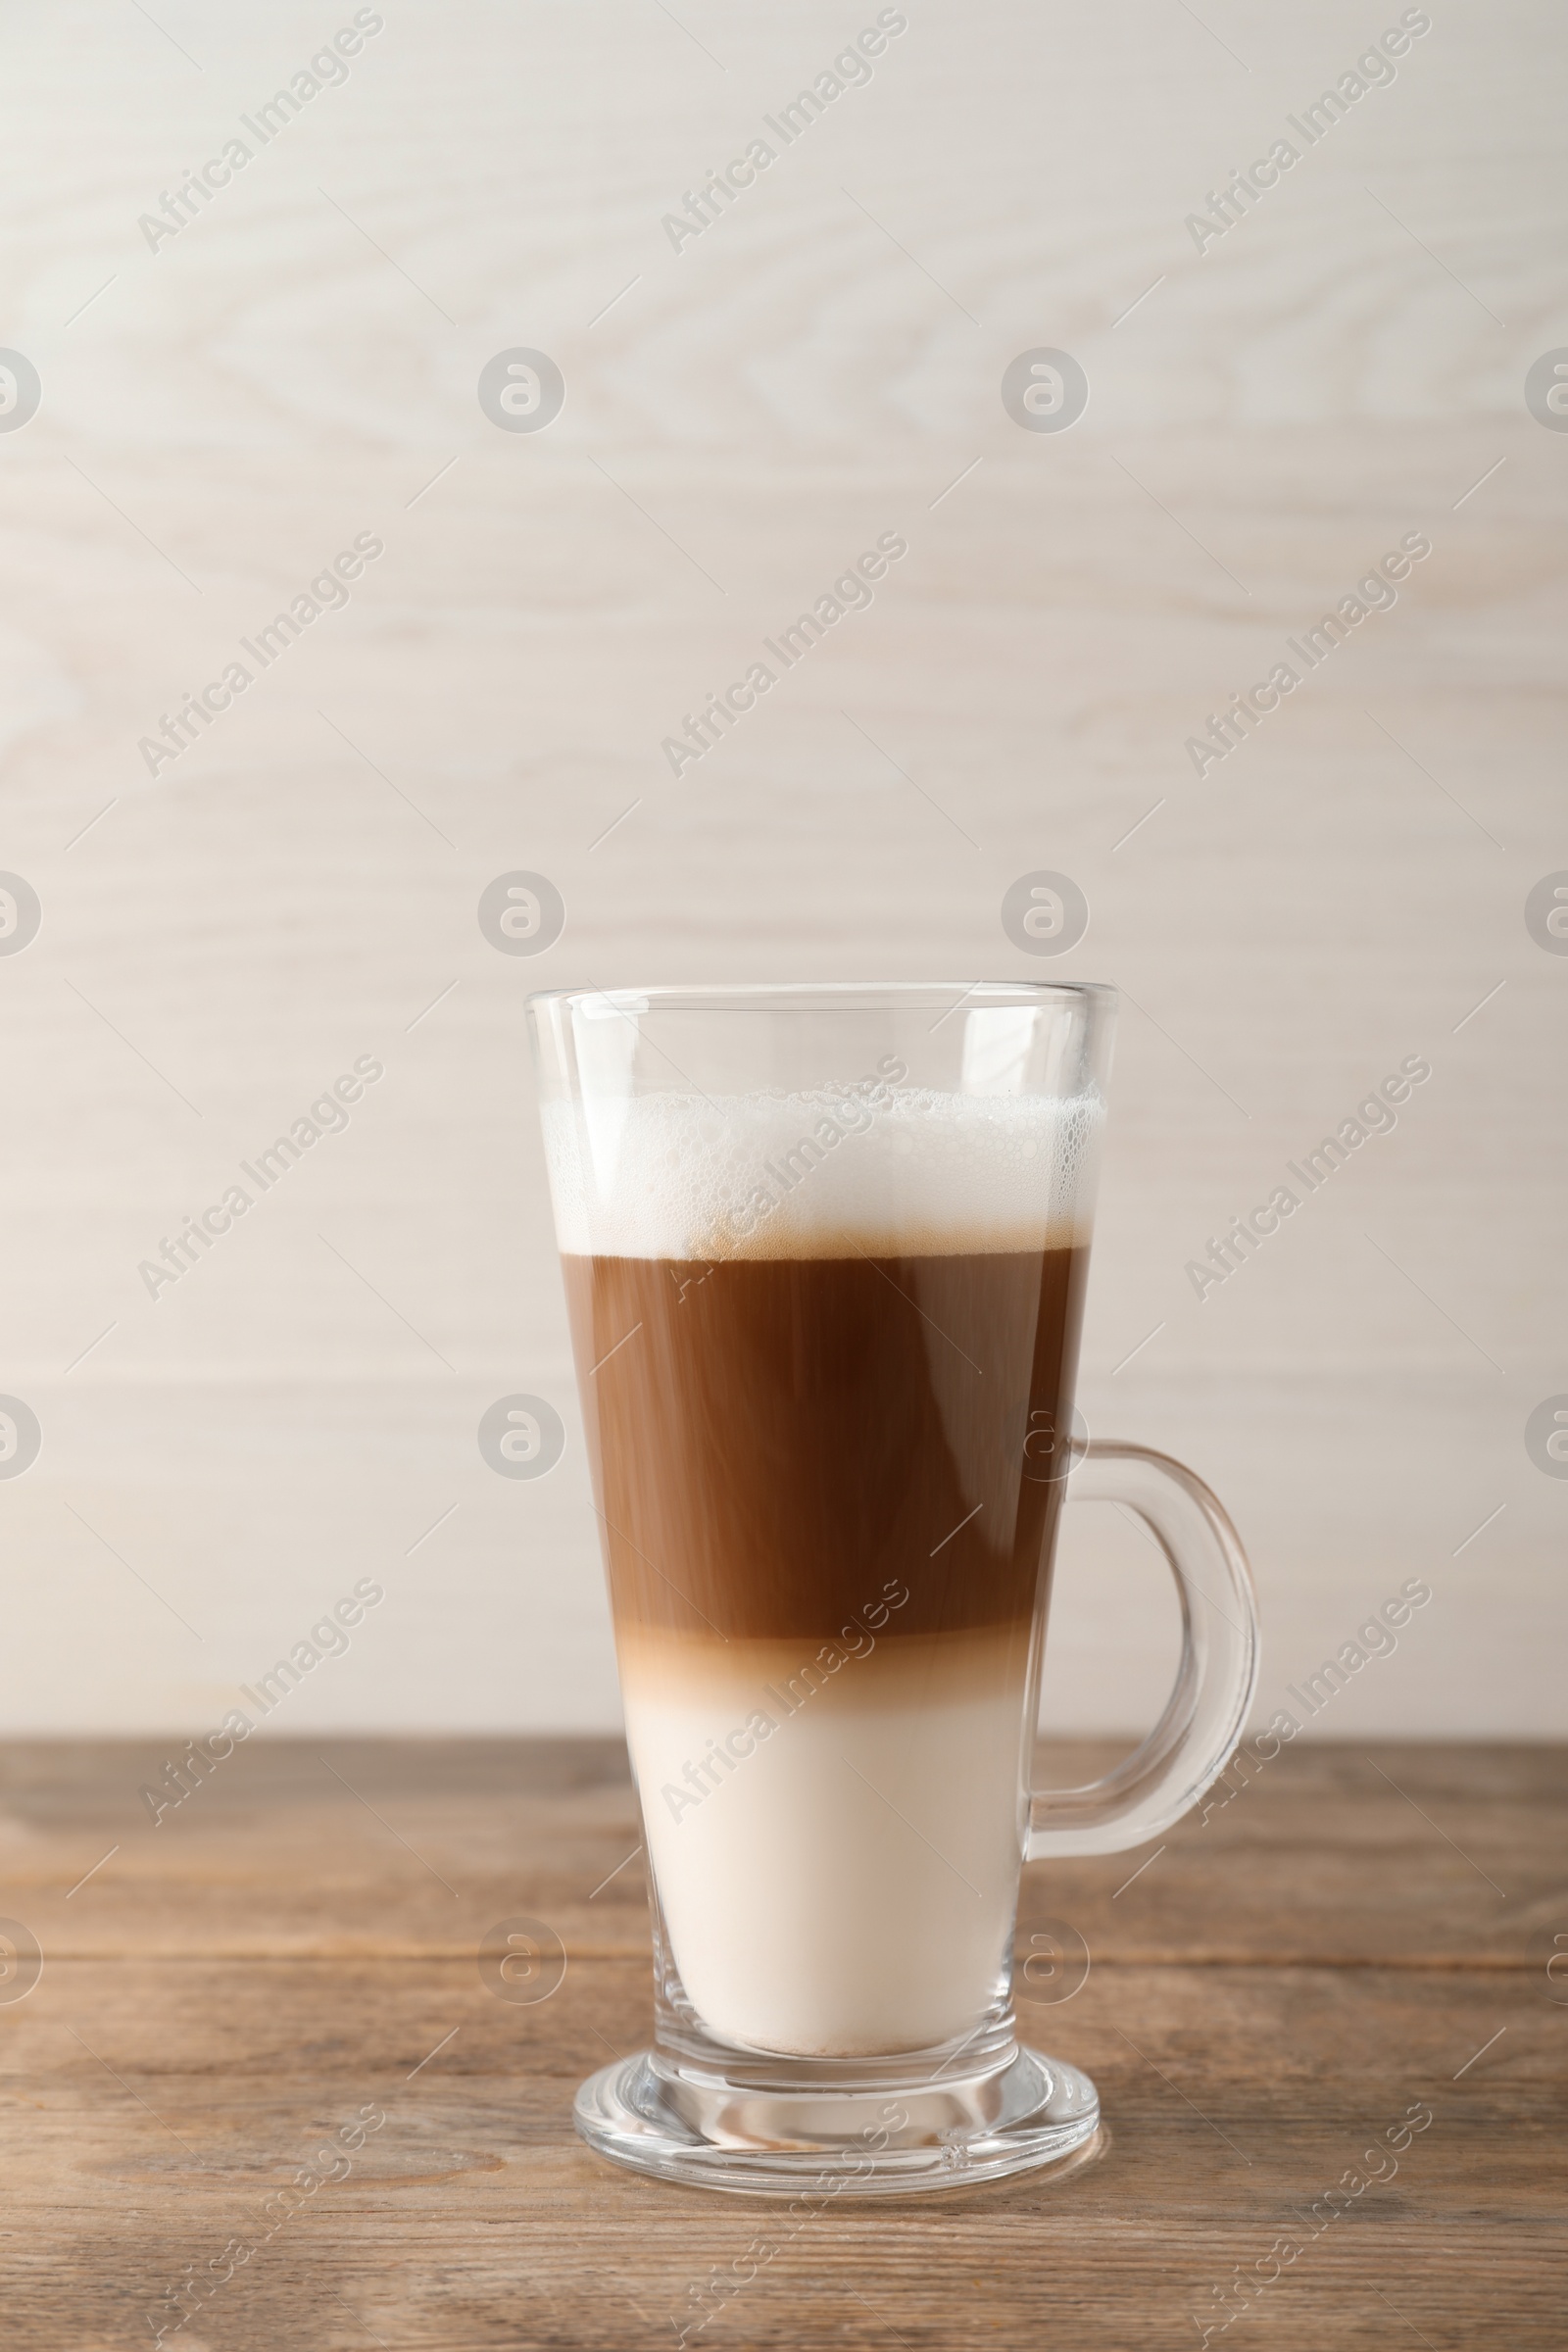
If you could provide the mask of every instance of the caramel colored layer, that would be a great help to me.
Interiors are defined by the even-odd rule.
[[[616,1625],[817,1644],[900,1588],[899,1636],[1028,1623],[1050,1552],[1059,1498],[1088,1252],[1065,1249],[910,1257],[697,1261],[566,1255],[564,1266]]]

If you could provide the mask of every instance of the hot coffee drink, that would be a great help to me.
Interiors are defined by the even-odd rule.
[[[591,2147],[656,2178],[747,2191],[871,2195],[1002,2178],[1086,2150],[1100,2127],[1095,2084],[1069,2060],[1019,2045],[1011,2004],[1010,1952],[1020,1865],[1118,1851],[1163,1835],[1218,1773],[1235,1743],[1256,1682],[1256,1619],[1244,1552],[1215,1496],[1183,1465],[1125,1441],[1067,1435],[1113,1018],[1112,992],[1084,983],[999,982],[553,991],[530,1001],[546,1151],[653,1888],[655,2018],[652,2047],[616,2057],[578,2088],[574,2114]],[[1148,1527],[1180,1591],[1181,1653],[1170,1696],[1145,1742],[1102,1780],[1063,1791],[1035,1784],[1033,1746],[1053,1544],[1069,1484],[1075,1499],[1115,1504]]]
[[[547,1112],[547,1141],[595,1489],[607,1555],[629,1745],[668,1952],[687,1998],[715,2033],[760,2051],[846,2057],[926,2048],[968,2033],[994,2004],[1008,1958],[1020,1860],[1043,1595],[1065,1477],[1087,1250],[1075,1218],[1099,1120],[1098,1098],[947,1094],[901,1086],[886,1074],[822,1094],[646,1095],[616,1105],[614,1125],[584,1146],[564,1105]]]

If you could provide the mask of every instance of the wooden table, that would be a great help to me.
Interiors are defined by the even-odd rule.
[[[1019,1948],[1056,1919],[1087,1941],[1093,1966],[1070,1998],[1030,2002],[1032,2036],[1094,2074],[1108,2123],[1103,2149],[1069,2175],[819,2214],[793,2233],[779,2206],[663,2187],[592,2159],[569,2127],[575,2082],[649,2032],[650,1977],[641,1867],[622,1751],[611,1741],[255,1742],[154,1828],[137,1794],[167,1759],[143,1743],[14,1743],[0,1752],[2,1898],[45,1953],[36,1988],[0,2008],[7,2189],[0,2242],[0,2338],[9,2352],[90,2352],[150,2343],[181,2281],[211,2285],[173,2341],[193,2352],[418,2352],[672,2345],[713,2266],[756,2271],[693,2344],[1088,2348],[1195,2345],[1227,2309],[1238,2315],[1214,2344],[1544,2347],[1567,2342],[1563,2214],[1568,1967],[1547,1968],[1568,1946],[1568,1777],[1563,1749],[1394,1745],[1288,1750],[1205,1823],[1185,1823],[1136,1877],[1140,1854],[1028,1874]],[[531,2006],[491,1996],[475,1964],[484,1931],[521,1913],[549,1923],[569,1956],[559,1990]],[[1330,2221],[1324,2195],[1409,2116],[1431,2118]],[[1055,1778],[1102,1763],[1089,1744],[1051,1759]],[[304,2169],[295,2212],[270,2204]],[[1241,2270],[1252,2300],[1218,2301]]]

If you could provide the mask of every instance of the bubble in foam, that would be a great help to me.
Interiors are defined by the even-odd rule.
[[[560,1246],[564,1252],[696,1260],[867,1253],[913,1255],[1059,1246],[1086,1235],[1103,1102],[1096,1091],[1068,1098],[961,1094],[887,1086],[705,1097],[672,1093],[546,1104],[545,1143]]]

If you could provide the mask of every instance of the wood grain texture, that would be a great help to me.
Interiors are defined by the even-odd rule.
[[[8,1743],[0,1753],[0,1882],[46,1950],[73,1957],[179,1958],[189,1943],[208,1956],[411,1960],[470,1955],[485,1929],[515,1906],[516,1885],[573,1956],[626,1958],[647,1948],[640,1826],[619,1741],[302,1741],[255,1739],[154,1826],[138,1791],[158,1785],[178,1751],[131,1742]],[[1102,1964],[1171,1962],[1533,1967],[1520,1923],[1539,1931],[1568,1910],[1560,1860],[1568,1840],[1568,1775],[1557,1747],[1321,1746],[1288,1749],[1244,1786],[1239,1769],[1156,1851],[1029,1866],[1025,1873],[1021,1933],[1052,1917],[1077,1930]],[[1073,1787],[1108,1769],[1120,1751],[1112,1742],[1056,1742],[1041,1748],[1041,1781]]]
[[[772,2203],[710,2198],[625,2176],[588,2156],[569,2130],[576,2082],[648,2034],[651,1976],[636,1867],[592,1892],[629,1843],[630,1787],[612,1742],[344,1742],[244,1751],[162,1841],[157,1875],[131,1840],[67,1901],[81,1854],[125,1828],[123,1791],[149,1759],[131,1745],[0,1749],[7,1886],[45,1949],[44,1976],[27,1999],[0,2008],[0,2091],[10,2159],[0,2273],[8,2343],[22,2352],[109,2352],[152,2337],[146,2314],[196,2266],[216,2287],[172,2341],[206,2352],[350,2352],[368,2343],[428,2352],[614,2352],[674,2342],[702,2281],[749,2257],[757,2276],[693,2342],[765,2347],[1070,2343],[1092,2352],[1195,2341],[1240,2265],[1254,2278],[1283,2234],[1301,2251],[1218,2343],[1263,2328],[1282,2352],[1389,2344],[1413,2329],[1441,2352],[1488,2341],[1542,2352],[1562,2343],[1568,2011],[1545,1967],[1568,1919],[1560,1876],[1568,1757],[1560,1748],[1377,1747],[1289,1752],[1223,1814],[1175,1832],[1158,1863],[1118,1895],[1131,1857],[1029,1872],[1018,1949],[1048,1915],[1079,1926],[1093,1964],[1070,1999],[1027,2003],[1025,2031],[1094,2074],[1109,2125],[1104,2149],[1070,2176],[813,2217],[792,2237]],[[555,1923],[569,1956],[559,1990],[530,2008],[493,1999],[473,1965],[482,1928],[521,1912]],[[1416,2103],[1433,2116],[1390,2177],[1310,2236],[1313,2202]],[[282,2227],[263,2210],[277,2188],[367,2107],[386,2121]],[[1450,1836],[1507,1889],[1478,1908],[1444,1860]],[[1063,1774],[1106,1761],[1083,1745],[1049,1757]]]
[[[1224,1496],[1257,1558],[1275,1689],[1318,1665],[1407,1574],[1435,1582],[1430,1617],[1345,1698],[1338,1733],[1559,1735],[1566,1485],[1533,1467],[1521,1432],[1564,1371],[1562,960],[1525,933],[1525,893],[1568,861],[1560,803],[1563,442],[1525,412],[1525,368],[1567,339],[1558,109],[1566,27],[1546,0],[1446,5],[1397,70],[1201,256],[1184,219],[1361,52],[1377,28],[1356,0],[1098,9],[923,0],[877,67],[694,244],[672,252],[661,218],[873,17],[828,6],[402,0],[352,66],[171,241],[151,252],[137,220],[353,15],[282,0],[262,13],[62,0],[0,32],[13,209],[3,340],[40,369],[38,416],[0,441],[1,863],[39,890],[44,927],[0,972],[5,1315],[0,1385],[39,1412],[45,1450],[0,1496],[13,1654],[0,1668],[6,1724],[37,1732],[203,1730],[362,1573],[388,1580],[385,1612],[297,1701],[311,1730],[612,1730],[614,1684],[520,1021],[526,988],[587,980],[1038,976],[999,923],[1004,891],[1039,866],[1072,873],[1093,907],[1087,940],[1049,971],[1126,987],[1086,1349],[1088,1421],[1189,1457]],[[661,740],[888,527],[910,543],[879,592],[677,783]],[[1410,528],[1434,542],[1402,592],[1200,783],[1184,742]],[[1059,1723],[1089,1732],[1149,1719],[1125,1658],[1150,1603],[1094,1527],[1063,1595]],[[1433,1080],[1245,1270],[1199,1303],[1182,1268],[1409,1054]],[[136,1268],[363,1053],[387,1069],[355,1115],[156,1301]],[[363,530],[387,553],[156,782],[138,741]],[[517,1390],[558,1401],[569,1452],[537,1488],[494,1479],[473,1443],[483,1408]],[[480,890],[516,867],[547,871],[569,908],[564,938],[533,961],[497,956],[474,921]],[[548,433],[501,434],[477,406],[479,368],[519,342],[558,358],[569,397]],[[1004,366],[1040,343],[1079,357],[1093,397],[1070,433],[1021,433],[998,398]]]

